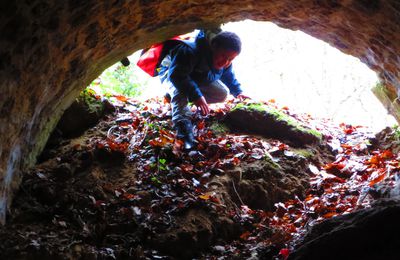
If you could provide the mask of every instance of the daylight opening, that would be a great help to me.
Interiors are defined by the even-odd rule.
[[[301,32],[281,28],[270,22],[259,22],[247,20],[229,23],[222,26],[223,30],[232,31],[239,35],[243,43],[242,52],[233,62],[236,75],[246,93],[255,100],[274,100],[280,107],[288,107],[297,113],[308,113],[315,117],[328,118],[337,123],[368,126],[373,131],[378,131],[387,126],[392,126],[396,124],[395,120],[385,109],[370,90],[379,82],[376,73],[370,69],[357,58],[343,53],[326,43]],[[125,67],[119,62],[104,71],[102,75],[89,86],[104,93],[121,94],[143,100],[154,97],[162,97],[165,93],[158,78],[152,78],[135,65],[142,51],[137,51],[129,57],[131,66]]]

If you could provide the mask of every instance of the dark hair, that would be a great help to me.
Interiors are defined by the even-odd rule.
[[[211,41],[211,45],[217,48],[232,50],[239,53],[241,52],[241,41],[238,35],[232,32],[225,31],[218,33]]]

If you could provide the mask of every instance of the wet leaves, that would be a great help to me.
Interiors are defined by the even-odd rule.
[[[284,260],[293,247],[305,233],[308,227],[326,219],[351,212],[362,207],[369,207],[381,185],[392,187],[396,186],[396,181],[399,170],[399,163],[394,154],[389,150],[375,150],[370,152],[362,145],[370,135],[360,133],[360,127],[354,127],[347,125],[339,125],[345,135],[337,134],[336,136],[339,140],[341,149],[337,155],[335,161],[319,167],[309,164],[311,174],[311,188],[304,199],[296,199],[275,204],[276,209],[272,216],[266,219],[264,224],[272,229],[272,236],[263,242],[272,245],[279,245],[288,247],[281,250],[278,255]],[[357,139],[350,137],[356,135]]]
[[[230,102],[212,111],[210,117],[205,119],[200,117],[196,119],[194,131],[198,142],[198,151],[184,153],[181,148],[181,142],[175,138],[165,112],[154,99],[143,105],[141,110],[130,109],[131,113],[128,117],[119,117],[112,136],[105,140],[99,140],[97,146],[102,145],[108,149],[125,152],[138,163],[139,174],[136,186],[146,184],[155,195],[152,199],[151,209],[144,209],[137,206],[133,208],[136,216],[146,212],[175,214],[196,203],[202,203],[219,214],[224,213],[221,201],[213,193],[208,191],[208,182],[214,175],[222,174],[244,162],[248,163],[266,158],[273,159],[274,156],[283,155],[289,158],[295,156],[288,145],[279,141],[268,142],[251,136],[228,134],[224,136],[216,136],[209,128],[213,118],[221,118],[234,104]],[[232,219],[242,224],[244,229],[237,241],[228,247],[232,250],[219,253],[228,257],[237,253],[234,248],[240,248],[239,243],[244,243],[246,248],[274,247],[276,257],[286,259],[295,245],[305,233],[308,227],[326,219],[351,212],[361,207],[368,207],[373,199],[370,194],[376,185],[386,181],[393,182],[393,176],[399,168],[395,155],[389,150],[379,151],[368,151],[368,145],[370,136],[362,127],[345,124],[335,126],[326,121],[317,121],[308,115],[291,115],[321,131],[336,154],[336,160],[323,165],[309,164],[311,187],[304,198],[295,197],[293,200],[277,203],[275,212],[268,212],[261,210],[253,210],[243,204],[239,210],[230,213]],[[274,100],[270,100],[267,105],[277,107]],[[134,139],[142,132],[142,141]],[[284,112],[290,114],[288,106],[283,108]],[[120,193],[120,198],[126,198],[125,193]],[[141,156],[131,157],[135,152]],[[117,97],[121,102],[125,99]]]
[[[327,121],[314,120],[311,116],[292,114],[288,107],[284,107],[283,111],[318,130],[324,134],[324,139],[335,153],[336,159],[322,166],[312,158],[304,164],[310,176],[310,187],[306,194],[293,195],[292,199],[276,203],[274,212],[251,208],[242,201],[232,209],[227,207],[226,201],[210,188],[215,177],[231,174],[232,170],[242,165],[262,160],[269,160],[279,165],[279,159],[284,158],[297,161],[298,157],[288,145],[281,141],[261,139],[252,136],[227,133],[222,136],[215,133],[210,126],[226,114],[234,105],[233,100],[212,109],[210,117],[204,118],[198,115],[194,119],[194,131],[198,145],[196,151],[186,152],[182,150],[182,142],[176,139],[171,125],[168,105],[159,100],[153,99],[140,104],[123,96],[114,96],[111,100],[116,108],[115,114],[109,117],[101,134],[94,137],[85,145],[73,145],[73,153],[97,154],[101,162],[106,158],[125,158],[134,169],[134,175],[123,176],[126,181],[112,183],[102,182],[98,191],[87,194],[85,188],[82,197],[69,204],[70,219],[58,215],[52,218],[52,224],[60,229],[66,230],[77,226],[83,233],[83,239],[96,238],[98,230],[104,230],[98,223],[106,223],[108,228],[114,230],[118,226],[129,228],[143,241],[154,239],[156,235],[176,229],[178,217],[194,207],[209,211],[210,215],[227,217],[239,226],[239,231],[233,241],[213,246],[213,252],[221,259],[253,257],[261,257],[262,252],[278,259],[286,259],[310,227],[324,220],[370,206],[375,199],[386,195],[382,187],[395,187],[400,167],[398,155],[389,150],[370,150],[368,138],[372,137],[362,127],[343,124],[336,126]],[[159,255],[156,250],[137,248],[137,254],[155,257]],[[54,184],[53,178],[39,171],[34,174],[36,179]],[[115,248],[104,245],[100,254],[109,257],[115,257]],[[32,238],[31,247],[40,246],[40,240]],[[266,105],[277,107],[275,100],[270,100]],[[109,174],[107,168],[102,171],[103,176]],[[127,231],[123,228],[119,232],[125,235]],[[97,181],[103,180],[100,176]]]

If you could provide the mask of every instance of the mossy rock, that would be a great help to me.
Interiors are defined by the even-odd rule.
[[[224,122],[234,131],[243,131],[261,135],[268,138],[275,138],[284,141],[288,141],[295,146],[303,146],[309,144],[318,144],[322,139],[322,134],[315,130],[308,128],[300,123],[298,120],[276,109],[260,103],[254,103],[250,104],[239,104],[232,109],[227,115]]]
[[[99,99],[95,98],[94,93],[87,90],[83,90],[79,96],[64,113],[59,122],[56,129],[62,133],[62,136],[69,138],[76,137],[80,135],[86,130],[98,123],[98,122],[105,112],[105,104]]]

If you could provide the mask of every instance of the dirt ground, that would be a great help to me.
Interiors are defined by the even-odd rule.
[[[223,115],[223,110],[215,109],[209,119],[197,120],[195,131],[199,142],[197,151],[185,152],[181,150],[171,128],[167,105],[154,100],[145,105],[129,103],[116,106],[115,111],[106,115],[94,126],[75,138],[53,137],[39,159],[38,164],[29,171],[24,173],[20,189],[14,200],[5,226],[0,228],[0,259],[218,259],[242,259],[252,257],[256,259],[284,259],[279,254],[279,250],[287,245],[283,234],[277,234],[273,228],[259,223],[279,212],[279,203],[294,199],[304,200],[310,187],[311,165],[319,168],[335,159],[333,149],[324,141],[319,144],[302,147],[291,147],[283,141],[242,133],[210,131],[212,125]],[[259,238],[270,239],[273,243],[259,243]],[[253,241],[248,235],[258,232]]]

